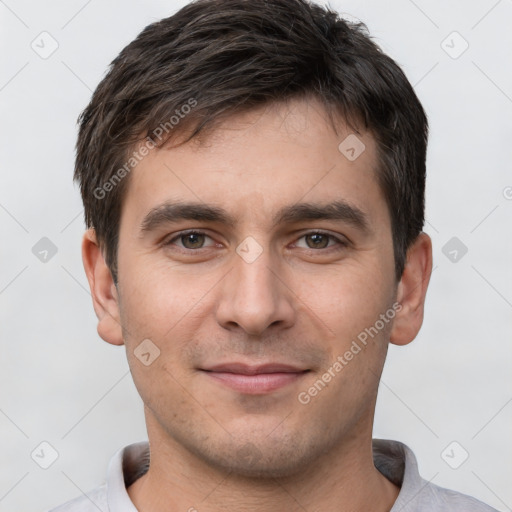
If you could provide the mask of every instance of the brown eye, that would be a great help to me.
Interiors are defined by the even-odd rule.
[[[161,244],[169,250],[176,250],[191,255],[197,252],[198,253],[203,249],[211,249],[216,246],[215,241],[208,235],[204,232],[195,230],[190,230],[177,233],[174,236]]]
[[[305,235],[305,239],[308,247],[311,248],[317,248],[322,249],[327,247],[329,243],[329,236],[324,234],[316,233]]]
[[[187,249],[197,249],[202,247],[204,243],[205,239],[205,235],[201,233],[186,233],[188,234],[181,235],[180,238],[182,245]]]
[[[343,250],[348,246],[348,242],[344,236],[336,236],[327,232],[319,231],[312,231],[301,236],[295,244],[295,247],[308,250],[317,250],[320,255],[327,251],[339,250]]]

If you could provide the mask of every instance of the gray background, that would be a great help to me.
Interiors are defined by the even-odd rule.
[[[172,13],[185,1],[28,1],[0,0],[0,136],[1,144],[0,221],[1,225],[0,306],[1,349],[0,366],[0,511],[43,511],[102,483],[109,459],[120,446],[146,438],[141,404],[128,372],[124,351],[100,341],[80,255],[80,241],[83,230],[82,209],[78,191],[71,181],[77,118],[111,60],[146,25]],[[411,0],[363,1],[330,2],[335,9],[366,22],[374,38],[404,69],[429,114],[431,133],[428,161],[427,214],[426,232],[433,237],[435,267],[427,300],[425,324],[416,341],[407,347],[391,347],[380,390],[374,436],[404,441],[416,452],[423,477],[437,484],[471,494],[502,511],[511,510],[512,410],[511,368],[512,246],[511,242],[512,200],[511,146],[512,138],[512,0],[440,1]],[[42,262],[31,250],[45,236],[58,250]],[[38,447],[32,460],[31,453],[45,440],[58,452],[58,459],[46,470],[37,465],[51,462],[51,449]],[[59,44],[53,55],[41,57],[54,44],[45,31]]]

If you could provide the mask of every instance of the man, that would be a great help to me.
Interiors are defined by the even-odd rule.
[[[415,93],[399,67],[373,44],[362,26],[349,24],[330,11],[302,0],[198,0],[171,17],[150,25],[118,55],[81,117],[75,176],[81,187],[88,230],[83,239],[83,257],[101,337],[113,345],[125,345],[134,382],[144,402],[149,442],[128,446],[113,457],[104,487],[54,510],[61,511],[299,511],[488,511],[493,509],[472,498],[428,483],[419,476],[413,453],[402,443],[371,439],[378,385],[389,343],[403,345],[413,341],[421,326],[426,292],[432,266],[431,240],[423,232],[427,119]]]

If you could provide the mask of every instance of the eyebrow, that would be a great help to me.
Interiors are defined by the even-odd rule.
[[[235,226],[237,222],[236,218],[220,207],[199,202],[166,202],[151,209],[144,218],[141,224],[141,236],[156,229],[165,224],[185,220],[192,220],[202,222],[214,222],[231,227]],[[273,222],[274,226],[285,223],[289,224],[315,220],[337,220],[346,222],[365,232],[369,232],[369,223],[367,215],[359,208],[343,200],[337,200],[326,204],[308,203],[299,203],[281,208],[274,217]]]

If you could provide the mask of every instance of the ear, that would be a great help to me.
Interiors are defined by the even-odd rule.
[[[397,345],[404,345],[409,343],[415,338],[419,331],[423,321],[425,297],[432,270],[432,245],[430,237],[426,233],[421,233],[407,252],[407,260],[397,291],[397,301],[402,307],[398,310],[393,322],[393,326],[390,337],[390,342]]]
[[[93,305],[98,321],[98,325],[97,330],[100,337],[104,340],[114,345],[124,345],[120,320],[118,294],[110,271],[105,261],[96,238],[95,229],[89,229],[84,233],[82,244],[82,257],[85,271],[89,284],[93,301]]]

